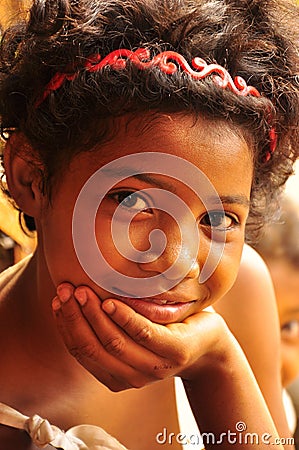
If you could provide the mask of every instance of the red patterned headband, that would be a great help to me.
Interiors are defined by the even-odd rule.
[[[256,88],[247,85],[246,81],[242,77],[238,76],[233,79],[225,68],[216,64],[208,64],[202,59],[198,57],[193,58],[192,62],[193,70],[184,57],[177,52],[169,51],[162,52],[156,55],[151,59],[150,51],[144,48],[140,48],[135,51],[124,49],[115,50],[102,59],[100,54],[93,55],[87,59],[83,67],[87,72],[94,72],[102,70],[105,66],[110,66],[113,70],[120,71],[125,69],[128,61],[139,69],[144,70],[154,67],[158,67],[163,72],[170,75],[178,71],[178,66],[195,80],[201,80],[213,74],[212,81],[219,87],[223,89],[228,89],[237,95],[242,96],[249,96],[260,97],[261,95]],[[46,86],[43,94],[36,103],[37,108],[41,105],[51,92],[58,90],[66,80],[73,81],[78,75],[78,71],[72,74],[66,73],[56,73]],[[277,141],[277,136],[274,128],[270,129],[270,149],[266,157],[267,162],[276,148]]]

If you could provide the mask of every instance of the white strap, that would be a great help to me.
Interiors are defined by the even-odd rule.
[[[0,424],[23,430],[29,434],[34,444],[39,448],[43,448],[48,445],[65,450],[127,450],[119,442],[99,427],[88,425],[80,425],[74,427],[65,433],[57,427],[52,425],[46,420],[37,415],[30,417],[23,415],[18,411],[0,402]]]

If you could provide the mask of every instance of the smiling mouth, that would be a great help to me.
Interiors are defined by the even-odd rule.
[[[153,322],[166,325],[168,324],[182,321],[187,317],[195,312],[195,304],[200,301],[199,298],[190,297],[192,296],[187,297],[186,293],[181,295],[177,292],[166,291],[157,296],[151,297],[135,297],[123,291],[118,288],[114,288],[114,292],[117,291],[115,298],[132,308],[135,312],[143,316]]]
[[[147,301],[160,305],[173,305],[182,303],[184,302],[169,301],[164,299],[160,299],[150,298],[148,299],[144,299],[142,300]]]
[[[167,291],[159,296],[147,297],[135,296],[119,289],[120,288],[113,287],[113,290],[119,293],[115,295],[119,298],[122,299],[141,300],[149,303],[153,303],[159,305],[176,305],[190,303],[195,302],[199,300],[198,298],[187,298],[182,296],[170,294],[169,291]]]
[[[169,305],[169,306],[174,305],[181,305],[193,303],[198,301],[198,298],[188,298],[176,295],[171,294],[167,292],[158,296],[152,297],[141,297],[133,296],[117,288],[112,288],[116,291],[118,291],[117,297],[121,300],[127,301],[126,299],[134,301],[142,301],[148,303],[153,303],[160,306]]]

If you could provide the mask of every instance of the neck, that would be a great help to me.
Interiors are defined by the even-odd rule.
[[[14,312],[16,313],[15,317],[21,330],[23,338],[33,336],[37,345],[52,352],[60,351],[65,352],[65,349],[53,318],[51,303],[55,295],[56,290],[49,273],[43,252],[42,244],[39,244],[33,256],[23,263],[23,267],[17,275],[17,282],[13,281],[12,290],[10,297],[14,297],[8,304],[13,304]]]

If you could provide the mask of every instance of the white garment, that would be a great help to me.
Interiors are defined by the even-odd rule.
[[[28,433],[36,447],[45,449],[56,448],[61,448],[64,450],[126,450],[126,448],[110,435],[101,428],[93,425],[79,425],[71,428],[66,433],[56,426],[52,425],[46,420],[37,415],[29,417],[10,407],[0,402],[0,424],[23,430]],[[186,441],[182,447],[185,450],[201,450],[203,447],[201,438],[187,398],[183,384],[180,378],[175,378],[174,382],[178,416],[180,431],[181,436],[186,436]],[[194,441],[200,439],[200,444],[195,445]]]
[[[46,420],[37,415],[30,417],[24,415],[12,408],[0,402],[0,423],[8,426],[26,431],[31,438],[33,443],[39,448],[45,448],[49,446],[65,450],[126,450],[126,448],[101,428],[93,425],[82,425],[76,426],[65,432],[61,430],[57,427],[52,425]]]

